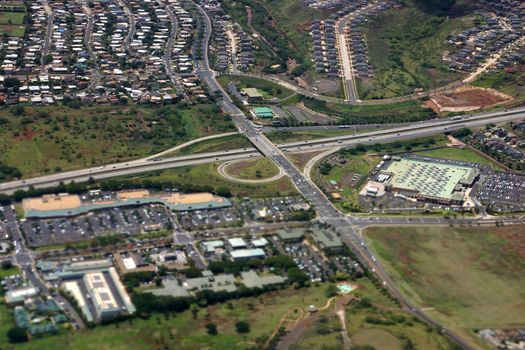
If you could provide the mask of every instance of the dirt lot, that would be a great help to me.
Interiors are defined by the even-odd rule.
[[[442,94],[431,97],[430,101],[425,104],[436,112],[453,112],[470,111],[493,106],[510,101],[512,97],[493,89],[488,89],[478,88],[470,86],[467,86],[453,93]]]

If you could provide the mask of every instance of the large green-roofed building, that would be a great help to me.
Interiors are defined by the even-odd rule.
[[[472,186],[479,175],[479,170],[471,167],[445,163],[413,159],[399,158],[392,161],[386,169],[381,171],[391,176],[387,183],[387,188],[424,201],[431,201],[446,204],[461,204],[465,196],[465,189]]]
[[[255,117],[260,118],[273,118],[274,114],[272,109],[268,107],[255,107],[253,108],[252,109],[252,113]]]

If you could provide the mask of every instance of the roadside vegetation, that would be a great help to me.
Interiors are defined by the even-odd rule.
[[[163,158],[174,156],[178,156],[210,152],[231,150],[236,149],[252,147],[252,146],[248,139],[243,136],[244,135],[236,134],[213,139],[206,140],[189,145],[171,153],[166,154]]]
[[[0,178],[27,177],[143,157],[159,152],[192,139],[217,133],[235,131],[228,116],[223,115],[217,106],[209,104],[194,106],[177,105],[154,108],[132,106],[128,107],[98,106],[76,109],[63,106],[17,107],[0,109]]]
[[[478,343],[482,342],[473,332],[478,329],[491,328],[514,328],[525,323],[521,302],[525,297],[525,257],[521,248],[523,241],[523,226],[506,226],[504,227],[398,227],[370,228],[365,231],[366,238],[396,284],[402,292],[419,306],[427,309],[430,316],[444,322],[447,326]]]
[[[517,106],[521,104],[525,101],[525,59],[524,59],[518,70],[514,73],[502,71],[494,74],[492,73],[488,73],[481,76],[473,85],[484,88],[491,88],[505,93],[514,97],[515,99],[508,104],[509,107]]]
[[[303,98],[303,102],[306,107],[314,111],[335,116],[340,118],[337,124],[382,124],[406,122],[413,122],[435,118],[438,116],[430,109],[422,106],[422,101],[409,101],[385,105],[373,105],[353,106],[333,103],[321,101],[309,98]]]
[[[363,32],[367,41],[370,60],[373,69],[374,77],[359,80],[358,88],[360,99],[377,99],[388,98],[410,94],[419,88],[426,90],[442,86],[460,79],[461,75],[448,70],[442,62],[442,55],[446,48],[446,38],[450,35],[467,27],[471,20],[467,17],[448,17],[437,8],[439,4],[431,4],[427,1],[418,1],[417,6],[410,2],[404,8],[388,10],[363,27]]]

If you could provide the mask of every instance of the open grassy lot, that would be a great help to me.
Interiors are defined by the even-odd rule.
[[[374,19],[362,29],[368,45],[370,61],[373,68],[374,78],[361,80],[359,86],[359,96],[364,99],[377,99],[394,97],[413,93],[416,88],[430,89],[439,87],[459,79],[461,75],[447,70],[442,61],[442,55],[446,48],[446,38],[451,34],[466,28],[471,21],[468,17],[452,18],[435,16],[423,11],[410,3],[402,9],[391,9]]]
[[[340,123],[347,124],[380,124],[404,122],[411,122],[429,119],[437,117],[431,109],[422,106],[421,101],[408,101],[394,104],[382,105],[374,105],[352,106],[321,101],[312,99],[304,98],[303,101],[306,107],[314,111],[342,118]]]
[[[511,106],[521,104],[525,99],[525,67],[523,67],[515,73],[509,73],[502,71],[496,74],[483,74],[478,80],[474,82],[474,85],[485,88],[492,88],[498,90],[514,97],[516,99],[508,104]]]
[[[237,178],[244,179],[263,179],[272,177],[278,174],[279,172],[278,168],[275,165],[269,158],[258,158],[260,159],[253,160],[241,161],[232,163],[225,168],[227,174],[231,175]]]
[[[171,153],[165,155],[164,158],[172,156],[186,155],[219,151],[238,149],[243,148],[252,147],[251,142],[243,136],[239,134],[202,141],[188,146]]]
[[[298,342],[290,347],[290,350],[299,350],[322,349],[343,349],[343,344],[341,332],[341,325],[337,316],[332,316],[319,319],[314,322],[310,328],[304,332]]]
[[[238,86],[239,90],[246,88],[255,88],[261,91],[265,97],[270,99],[274,97],[281,99],[290,96],[294,93],[293,91],[270,81],[253,77],[236,75],[219,76],[218,79],[219,83],[226,89],[230,82],[236,82],[240,83]]]
[[[9,36],[18,36],[20,37],[24,35],[25,29],[23,23],[25,12],[8,12],[0,11],[0,34],[6,34]]]
[[[467,335],[477,343],[477,339],[470,330],[486,328],[519,328],[525,325],[525,311],[523,303],[525,299],[525,257],[523,247],[523,226],[507,226],[486,228],[473,227],[467,228],[433,227],[386,227],[366,229],[365,234],[372,247],[393,279],[403,292],[421,307],[427,308],[429,313],[457,331]]]
[[[147,173],[132,177],[128,177],[116,179],[115,181],[124,180],[127,182],[136,183],[137,186],[143,186],[144,182],[161,184],[166,183],[180,185],[188,185],[209,186],[215,190],[222,187],[228,187],[231,191],[232,195],[237,196],[263,197],[292,195],[297,194],[296,189],[286,176],[274,182],[259,184],[246,184],[227,180],[218,173],[217,169],[219,164],[213,163],[165,170],[158,172]]]
[[[195,138],[222,132],[233,131],[233,125],[227,116],[222,115],[216,106],[209,103],[186,108],[182,106],[169,106],[156,108],[99,106],[74,109],[63,106],[19,107],[0,109],[0,163],[20,169],[23,177],[28,177],[63,170],[61,171],[136,158],[156,153]]]
[[[0,267],[0,280],[10,276],[16,275],[20,273],[20,269],[16,266],[13,266],[13,267],[6,269],[2,269],[4,268]]]
[[[328,13],[305,6],[303,1],[299,0],[282,0],[278,1],[272,0],[264,0],[265,6],[269,11],[275,20],[275,26],[281,31],[285,33],[291,42],[294,48],[302,54],[304,58],[309,57],[311,44],[309,29],[309,24],[312,19],[317,18],[324,18]]]
[[[345,309],[347,330],[352,346],[372,346],[376,349],[396,350],[407,349],[444,350],[455,349],[451,344],[435,330],[422,323],[416,318],[410,316],[390,299],[383,294],[367,279],[360,279],[356,281],[360,289],[352,294],[356,298],[349,302]],[[305,331],[298,342],[290,347],[290,350],[329,349],[342,349],[341,333],[341,326],[337,319],[331,316],[323,310],[322,316]]]
[[[344,176],[351,172],[359,174],[362,176],[362,181],[356,188],[348,187],[342,188],[343,192],[344,200],[336,202],[336,205],[340,207],[344,210],[356,210],[359,206],[358,196],[361,185],[369,173],[381,160],[379,157],[373,157],[366,155],[349,155],[347,158],[347,164],[341,167],[333,167],[327,175],[323,175],[320,173],[318,168],[314,169],[313,179],[324,187],[332,180],[339,183]]]
[[[162,315],[154,315],[146,320],[136,319],[116,325],[100,326],[92,330],[64,333],[54,336],[34,340],[15,347],[6,344],[4,331],[0,336],[0,346],[4,349],[48,350],[57,349],[57,343],[63,349],[94,350],[126,350],[167,349],[190,350],[198,349],[223,350],[251,349],[258,340],[266,339],[273,331],[281,317],[289,310],[298,307],[303,308],[311,304],[319,306],[324,305],[327,299],[324,294],[325,285],[321,285],[299,290],[289,289],[270,293],[257,298],[249,298],[230,301],[230,306],[226,303],[216,305],[201,309],[195,319],[189,310],[183,313],[166,317]],[[235,323],[240,320],[247,320],[251,326],[251,331],[244,335],[239,335],[235,330]],[[12,322],[4,307],[0,304],[0,320],[4,321],[4,316],[9,322],[0,322],[0,331]],[[218,336],[207,335],[205,325],[212,322],[218,326]]]
[[[477,153],[468,148],[462,149],[447,147],[438,149],[418,152],[418,154],[423,155],[440,158],[451,159],[469,162],[473,162],[487,165],[491,166],[494,170],[502,170],[502,168],[495,163],[483,157]]]
[[[367,345],[372,346],[377,349],[394,350],[399,350],[402,348],[401,343],[399,339],[389,332],[381,329],[369,328],[356,332],[352,338],[353,343],[360,346],[363,346]]]

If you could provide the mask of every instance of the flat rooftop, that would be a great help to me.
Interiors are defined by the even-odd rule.
[[[463,183],[467,184],[472,182],[477,175],[479,171],[473,168],[463,166],[401,158],[400,160],[392,161],[386,170],[382,171],[393,174],[391,178],[388,182],[393,188],[415,191],[424,196],[438,198],[449,199],[456,199],[455,189],[457,185]]]
[[[228,199],[208,193],[199,193],[185,194],[173,192],[174,193],[165,193],[153,194],[146,190],[138,190],[136,191],[128,191],[116,193],[116,198],[105,200],[90,200],[82,201],[80,195],[71,195],[67,194],[57,195],[48,195],[37,198],[28,198],[23,200],[22,204],[26,217],[46,218],[72,216],[83,214],[92,211],[120,207],[153,204],[160,203],[175,211],[196,210],[200,210],[226,207],[232,205]]]

